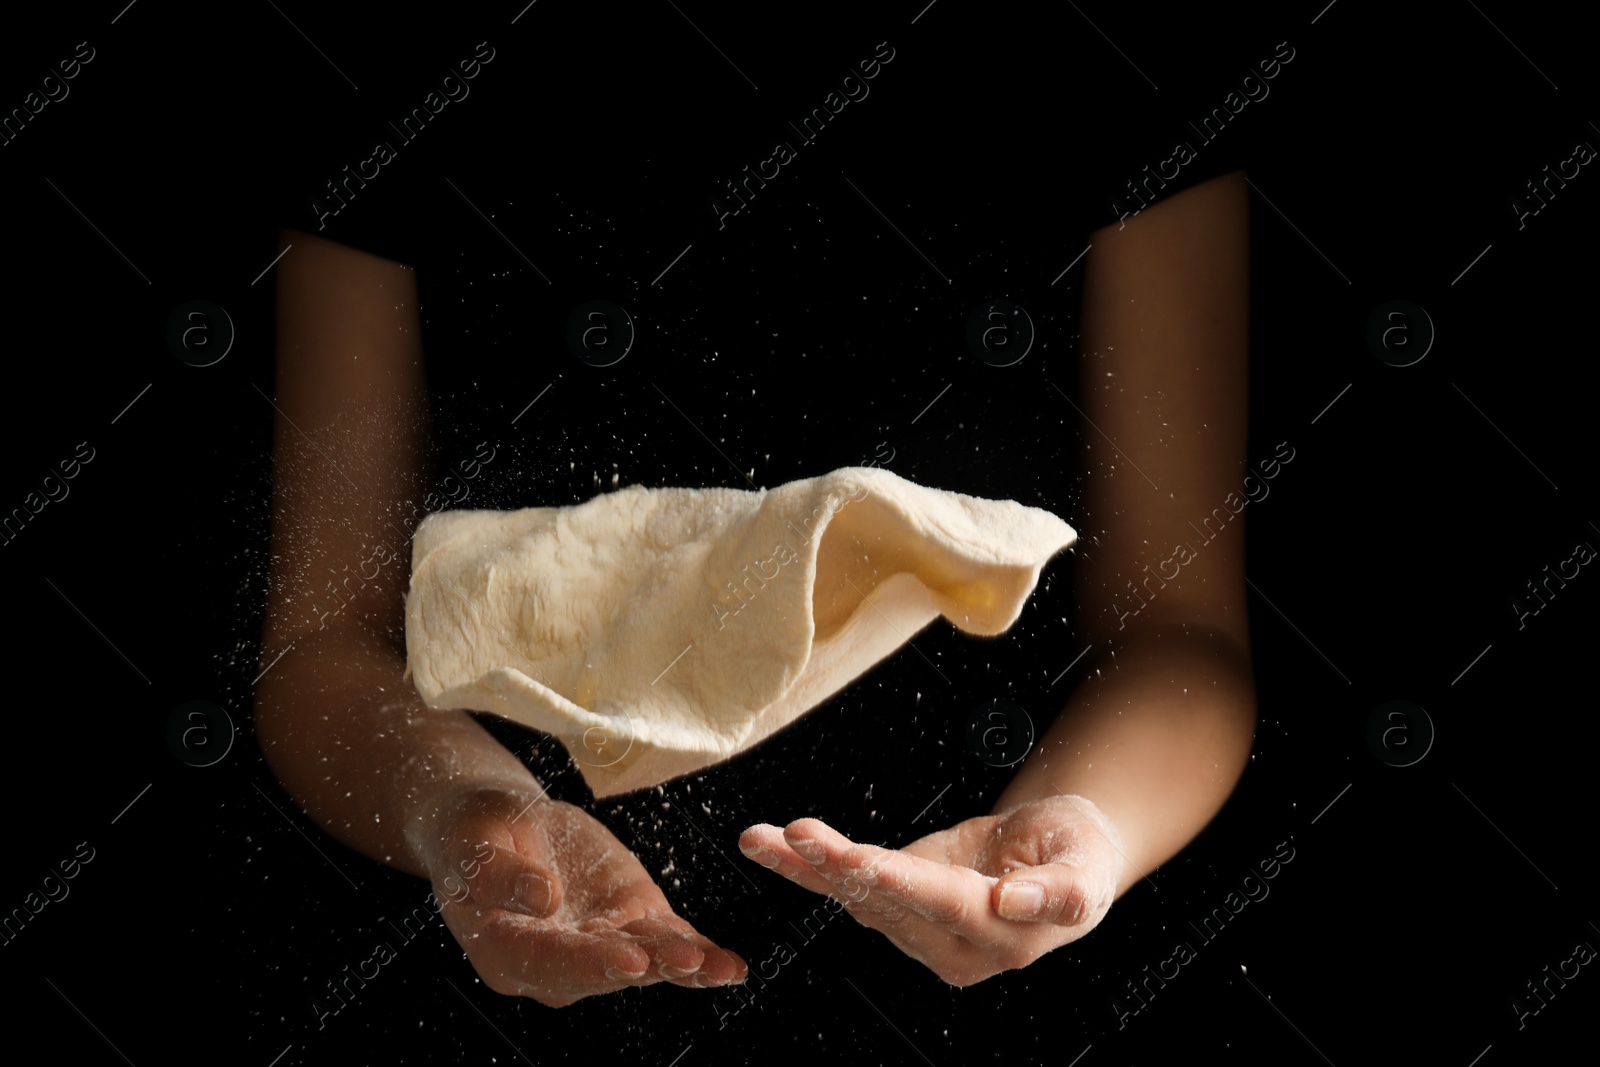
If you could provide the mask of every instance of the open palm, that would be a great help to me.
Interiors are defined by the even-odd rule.
[[[1002,971],[1026,966],[1045,953],[1084,935],[1101,921],[1114,899],[1123,861],[1114,826],[1088,799],[1074,796],[1058,796],[1024,805],[1009,812],[970,819],[894,850],[853,842],[817,819],[801,819],[781,829],[765,823],[746,829],[739,842],[745,855],[810,890],[845,899],[845,908],[862,924],[879,931],[950,984],[968,986]]]
[[[637,858],[596,819],[573,805],[543,799],[528,806],[523,796],[479,792],[457,801],[441,822],[442,847],[430,868],[444,919],[483,981],[498,993],[526,996],[550,1007],[565,1007],[587,996],[663,981],[699,989],[743,980],[748,968],[738,956],[718,947],[678,916]]]

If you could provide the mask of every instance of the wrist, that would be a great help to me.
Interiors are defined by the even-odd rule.
[[[1104,809],[1087,797],[1074,794],[1071,798],[1090,824],[1106,841],[1115,855],[1116,874],[1114,894],[1120,894],[1123,887],[1142,874],[1132,865],[1127,841],[1117,820],[1113,819]]]
[[[536,804],[552,803],[541,784],[530,774],[525,773],[520,776],[508,775],[453,783],[417,800],[405,827],[404,838],[415,864],[424,872],[432,872],[443,862],[447,862],[446,852],[453,843],[454,824],[465,814],[485,815],[500,819],[509,825],[521,817]]]
[[[1119,857],[1119,862],[1126,863],[1127,850],[1125,838],[1119,825],[1102,807],[1093,800],[1080,794],[1060,794],[1059,800],[1069,803],[1073,809],[1079,813],[1090,826],[1104,838]]]
[[[991,814],[999,816],[1008,816],[1020,809],[1035,804],[1063,804],[1069,806],[1106,838],[1119,853],[1125,852],[1125,839],[1117,822],[1094,800],[1081,794],[1054,791],[1046,795],[1038,797],[1021,795],[1004,797]]]

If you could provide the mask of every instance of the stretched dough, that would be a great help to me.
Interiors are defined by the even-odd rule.
[[[555,735],[565,744],[597,798],[651,786],[726,759],[766,738],[839,691],[942,614],[965,632],[995,636],[1012,626],[1046,561],[1077,538],[1070,525],[1043,509],[919,486],[883,469],[856,467],[760,491],[629,487],[572,507],[437,512],[416,530],[406,611],[407,673],[428,706],[493,712]]]

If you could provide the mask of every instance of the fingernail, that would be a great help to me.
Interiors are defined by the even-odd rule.
[[[552,892],[549,880],[531,873],[524,873],[517,880],[515,891],[517,900],[538,914],[543,914],[548,907]]]
[[[669,965],[663,964],[660,968],[660,972],[664,977],[671,978],[685,978],[696,973],[699,968],[687,969],[676,968]]]
[[[790,841],[789,843],[792,849],[808,862],[814,865],[821,865],[826,859],[825,850],[821,844],[813,840]]]
[[[1003,886],[1000,893],[999,912],[1002,917],[1013,919],[1029,918],[1039,913],[1044,904],[1044,893],[1042,887],[1035,883],[1021,882],[1011,882]]]
[[[780,862],[780,857],[773,851],[765,847],[745,848],[741,845],[741,851],[750,859],[767,868],[775,868]]]
[[[619,968],[613,966],[607,968],[605,973],[607,978],[614,981],[627,980],[631,981],[643,977],[646,972],[642,970],[635,972],[625,971]]]

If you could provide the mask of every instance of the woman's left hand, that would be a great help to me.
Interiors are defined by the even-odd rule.
[[[951,985],[968,986],[1003,971],[1027,966],[1045,953],[1084,936],[1100,922],[1113,902],[1124,861],[1114,825],[1091,801],[1079,796],[1055,796],[1023,805],[1007,813],[970,819],[894,850],[853,842],[817,819],[800,819],[783,828],[761,823],[746,830],[738,842],[746,856],[806,888],[845,900],[845,908],[861,923],[880,932]]]

